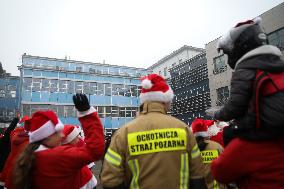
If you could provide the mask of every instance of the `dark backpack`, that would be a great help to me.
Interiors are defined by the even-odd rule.
[[[275,73],[268,72],[261,70],[257,70],[256,74],[256,78],[254,84],[254,93],[252,102],[253,106],[253,109],[256,115],[256,128],[260,128],[260,116],[259,105],[259,101],[261,97],[269,96],[281,91],[284,91],[284,72],[273,72]]]

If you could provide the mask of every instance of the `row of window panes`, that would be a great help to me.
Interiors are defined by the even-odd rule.
[[[7,91],[0,89],[0,98],[16,98],[16,91]]]
[[[25,59],[24,61],[24,65],[39,68],[51,69],[58,70],[64,70],[80,72],[84,72],[102,74],[110,74],[117,75],[134,76],[139,77],[142,75],[146,75],[149,73],[146,71],[138,70],[126,69],[120,68],[96,67],[90,65],[76,64],[68,63],[43,60]]]
[[[16,109],[10,109],[4,108],[0,108],[0,117],[12,117],[16,115]]]
[[[108,96],[117,95],[131,97],[138,97],[141,86],[132,85],[116,84],[105,83],[89,82],[76,81],[54,80],[34,78],[24,78],[23,81],[23,89],[26,91],[38,91],[53,92],[72,93],[70,94],[77,93],[82,93],[94,95],[103,95]]]
[[[76,112],[77,112],[74,106],[66,106],[46,105],[38,105],[24,104],[23,107],[23,115],[31,115],[37,111],[42,110],[51,110],[55,112],[56,112],[59,117],[76,117]],[[135,117],[138,109],[138,107],[127,107],[107,106],[94,106],[97,110],[99,117],[103,118],[106,117]]]

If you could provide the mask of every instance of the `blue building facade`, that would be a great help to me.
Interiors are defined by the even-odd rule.
[[[171,86],[173,89],[175,96],[172,103],[171,114],[181,120],[190,125],[194,118],[199,117],[209,119],[205,114],[205,110],[211,106],[209,84],[206,54],[202,53],[170,69],[171,79]]]
[[[15,76],[11,76],[5,75],[7,76],[0,77],[0,122],[9,122],[15,117],[17,112],[19,112],[19,102],[20,78]]]
[[[31,115],[36,111],[50,109],[56,112],[63,123],[74,124],[79,124],[76,114],[72,99],[73,94],[78,93],[85,93],[88,97],[91,105],[95,107],[97,110],[105,129],[115,129],[120,127],[135,117],[139,105],[140,77],[151,73],[146,69],[138,68],[96,63],[50,58],[33,56],[23,54],[22,59],[22,65],[20,66],[21,78],[21,110],[24,115]]]

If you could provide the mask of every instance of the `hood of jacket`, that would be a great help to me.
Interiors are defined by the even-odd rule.
[[[264,45],[262,46],[250,51],[238,60],[235,70],[238,69],[260,69],[266,71],[277,72],[284,71],[284,62],[282,59],[282,54],[280,50],[276,47],[271,45]]]

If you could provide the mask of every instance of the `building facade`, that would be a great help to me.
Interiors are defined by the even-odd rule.
[[[75,93],[85,93],[88,97],[91,105],[95,107],[97,110],[105,129],[115,129],[120,127],[135,117],[139,104],[140,77],[151,73],[146,69],[87,62],[32,56],[24,54],[22,57],[22,64],[19,68],[21,75],[21,110],[24,115],[32,115],[35,111],[40,110],[50,109],[56,112],[62,122],[70,124],[79,124],[78,120],[76,117],[76,111],[73,104],[72,97]]]
[[[209,85],[210,90],[211,106],[213,107],[222,105],[227,100],[229,96],[230,86],[230,81],[233,70],[227,65],[227,58],[223,53],[218,53],[216,48],[219,38],[212,41],[205,45],[207,62],[208,69]],[[282,3],[277,6],[260,15],[261,16],[264,29],[268,36],[269,43],[278,47],[284,55],[284,15],[283,17],[284,9],[284,3]]]
[[[173,100],[171,114],[181,120],[190,125],[194,118],[199,117],[207,119],[208,118],[205,113],[205,110],[211,106],[209,85],[207,65],[206,54],[202,53],[176,66],[170,70],[172,87],[174,91],[175,96]]]
[[[19,98],[20,82],[20,78],[15,76],[11,76],[5,75],[7,76],[0,77],[0,123],[10,122],[16,115],[19,111]]]
[[[188,60],[198,54],[204,52],[204,49],[184,45],[184,46],[168,55],[163,58],[156,63],[149,67],[148,69],[152,70],[154,74],[155,73],[158,74],[168,80],[169,80],[170,76],[170,69]]]

